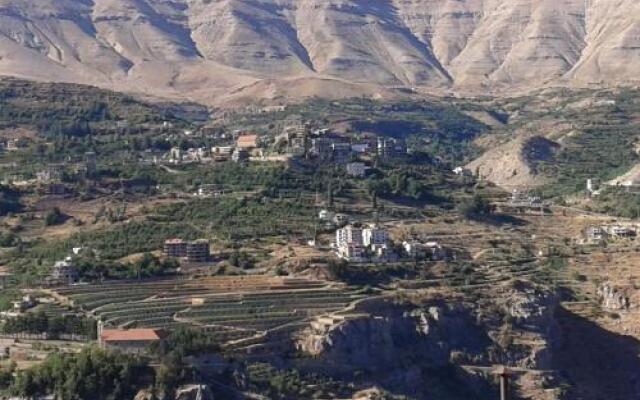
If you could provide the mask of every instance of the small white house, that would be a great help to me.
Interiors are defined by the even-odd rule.
[[[324,221],[329,221],[327,222],[333,221],[335,217],[335,213],[325,209],[324,209],[320,211],[318,215],[319,220]]]
[[[404,241],[402,244],[404,250],[407,257],[414,259],[429,259],[433,261],[436,261],[444,259],[446,255],[445,251],[439,243],[432,241],[424,243],[416,241]]]
[[[354,177],[360,178],[364,178],[366,175],[367,168],[365,164],[361,162],[353,162],[346,165],[346,170],[348,175]]]

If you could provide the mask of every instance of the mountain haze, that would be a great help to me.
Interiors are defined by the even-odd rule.
[[[408,87],[435,92],[465,92],[525,90],[550,84],[578,86],[637,83],[640,66],[640,2],[633,0],[0,0],[0,74],[26,78],[83,83],[162,96],[189,98],[212,103],[222,99],[295,97],[311,95],[338,96],[353,94],[380,95],[391,88]]]

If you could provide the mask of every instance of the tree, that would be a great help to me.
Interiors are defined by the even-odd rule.
[[[491,204],[483,197],[477,194],[473,196],[474,197],[463,199],[458,205],[457,207],[459,214],[468,219],[472,219],[480,217],[489,215],[493,212],[493,208]]]
[[[48,212],[45,216],[45,225],[48,226],[58,225],[64,222],[64,215],[58,207],[54,207],[53,209]]]

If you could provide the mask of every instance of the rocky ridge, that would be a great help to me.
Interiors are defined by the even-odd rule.
[[[640,4],[634,0],[568,0],[560,3],[549,0],[393,0],[376,1],[340,0],[69,0],[0,0],[0,74],[43,80],[77,82],[156,95],[196,99],[211,103],[253,96],[270,99],[312,95],[341,96],[358,94],[381,95],[394,92],[389,88],[403,87],[415,90],[473,92],[525,90],[546,85],[608,85],[637,83],[640,60]]]

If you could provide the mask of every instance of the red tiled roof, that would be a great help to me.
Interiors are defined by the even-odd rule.
[[[102,341],[107,342],[136,341],[154,341],[161,340],[164,335],[161,330],[151,329],[132,329],[128,330],[108,329],[102,331],[101,336]]]

